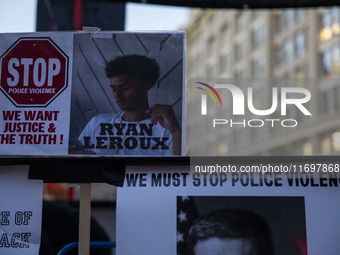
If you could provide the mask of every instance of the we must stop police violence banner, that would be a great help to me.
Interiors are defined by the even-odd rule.
[[[201,254],[232,254],[316,255],[321,254],[335,255],[339,254],[340,244],[338,240],[340,232],[339,224],[340,202],[339,189],[340,181],[338,172],[320,170],[305,172],[299,170],[288,172],[280,171],[281,166],[311,167],[311,163],[277,162],[269,164],[275,171],[260,172],[242,171],[253,165],[245,162],[232,163],[226,160],[235,170],[222,172],[190,171],[190,166],[129,166],[126,171],[124,185],[117,190],[117,239],[117,254],[162,254],[166,255]],[[332,165],[338,167],[338,163]]]
[[[185,33],[130,33],[96,32],[90,33],[76,32],[0,34],[0,155],[153,155],[171,156],[181,154],[183,126],[182,115],[183,104],[184,54]],[[160,123],[159,115],[163,116],[167,124]]]

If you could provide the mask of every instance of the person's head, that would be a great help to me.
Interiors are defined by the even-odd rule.
[[[237,209],[221,209],[201,216],[190,228],[187,241],[189,254],[196,255],[204,254],[225,255],[274,255],[274,247],[270,228],[263,218],[256,214],[245,210]]]
[[[155,59],[152,59],[145,56],[137,55],[128,55],[115,58],[115,59],[108,63],[105,69],[107,78],[111,78],[111,83],[110,85],[113,91],[113,94],[119,107],[123,110],[133,110],[136,108],[145,106],[148,102],[147,92],[156,82],[160,74],[160,69]]]

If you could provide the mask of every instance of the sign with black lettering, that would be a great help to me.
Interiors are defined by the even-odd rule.
[[[219,172],[211,167],[209,173],[201,167],[195,172],[190,172],[190,166],[163,167],[159,166],[148,167],[133,166],[127,168],[124,184],[117,192],[117,244],[117,254],[178,254],[191,254],[195,255],[208,254],[269,254],[284,255],[288,254],[299,255],[337,254],[340,248],[340,244],[335,241],[340,232],[337,219],[340,212],[339,203],[340,175],[337,164],[330,164],[321,167],[319,172],[309,170],[315,168],[309,163],[287,164],[262,163],[262,172],[255,171],[256,165],[244,164],[230,165],[229,172],[221,166]],[[291,166],[291,172],[284,171]]]
[[[0,129],[0,155],[14,155],[103,156],[164,156],[183,155],[184,127],[183,123],[184,101],[184,52],[185,32],[136,33],[122,32],[95,32],[87,33],[61,32],[55,33],[0,34]]]
[[[0,254],[13,255],[21,254],[34,255],[38,255],[39,253],[41,230],[42,208],[42,181],[32,180],[27,180],[28,170],[29,166],[8,166],[4,167],[0,167],[0,193],[2,194],[0,197]]]

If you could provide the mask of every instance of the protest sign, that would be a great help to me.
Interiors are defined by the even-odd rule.
[[[0,193],[2,194],[0,197],[0,254],[13,255],[21,254],[34,255],[38,255],[39,251],[41,235],[42,203],[43,182],[36,180],[27,180],[28,170],[29,166],[2,166],[0,169]]]
[[[135,33],[113,32],[95,32],[91,33],[75,32],[54,33],[0,34],[0,110],[0,155],[57,155],[61,156],[74,155],[136,155],[169,156],[182,154],[184,94],[184,48],[185,36],[184,32]]]
[[[215,243],[203,242],[205,232],[211,232],[209,240],[213,239],[213,230],[206,226],[215,225],[208,220],[216,221],[215,216],[225,219],[232,218],[229,222],[220,223],[220,236],[228,236],[223,229],[237,232],[236,236],[245,236],[255,242],[265,239],[263,247],[270,254],[337,254],[340,247],[336,237],[340,234],[337,220],[340,209],[339,205],[340,199],[338,195],[340,182],[338,172],[323,171],[308,173],[303,171],[254,173],[243,171],[246,165],[237,164],[235,172],[210,173],[204,172],[190,173],[190,166],[174,167],[142,167],[132,166],[127,169],[124,186],[118,189],[117,196],[117,254],[200,254],[206,247],[211,252],[219,246]],[[247,247],[257,255],[254,243],[240,243],[243,247]],[[199,225],[198,218],[204,216],[206,227]],[[249,231],[255,233],[266,238],[252,236]],[[240,222],[254,222],[240,226]],[[242,234],[244,228],[248,229],[248,233]],[[261,232],[257,226],[266,230]],[[198,240],[202,234],[202,240]]]
[[[72,63],[72,43],[73,37],[72,33],[36,33],[32,34],[0,34],[1,45],[0,50],[1,67],[0,72],[0,104],[1,108],[0,119],[0,155],[65,155],[68,145],[69,114],[71,85],[70,74]]]

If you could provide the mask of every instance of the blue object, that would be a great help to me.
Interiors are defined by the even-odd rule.
[[[90,248],[112,248],[116,247],[116,242],[90,242]],[[70,250],[78,248],[79,244],[78,242],[74,242],[65,246],[59,251],[57,255],[62,255],[66,254]]]

